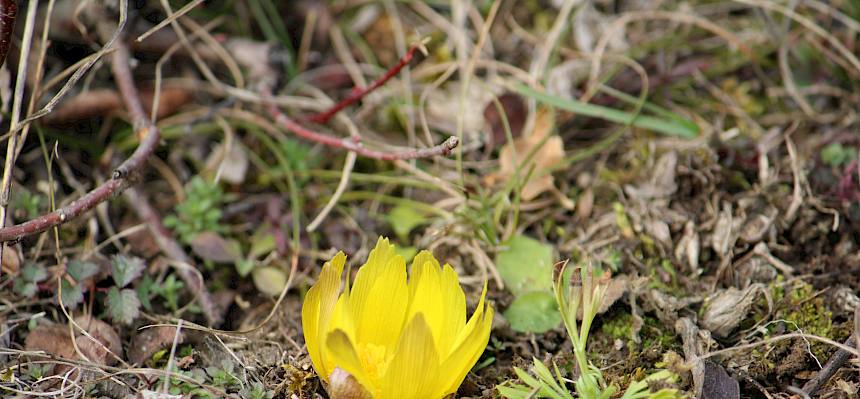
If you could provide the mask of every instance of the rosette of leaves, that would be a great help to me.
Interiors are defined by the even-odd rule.
[[[165,226],[174,230],[182,243],[190,244],[195,236],[204,231],[219,233],[225,230],[221,222],[222,213],[221,208],[224,202],[224,194],[220,186],[216,183],[207,182],[199,176],[195,176],[188,184],[186,191],[186,199],[177,205],[175,213],[165,217],[164,222]]]

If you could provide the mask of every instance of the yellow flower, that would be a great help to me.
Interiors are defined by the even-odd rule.
[[[456,273],[450,265],[441,266],[429,251],[422,251],[414,257],[408,282],[405,262],[386,239],[380,238],[365,264],[359,269],[352,286],[342,284],[341,279],[346,257],[341,251],[325,264],[317,281],[307,294],[302,309],[302,322],[306,344],[315,370],[328,383],[336,369],[340,369],[331,380],[342,380],[343,370],[350,375],[375,399],[439,399],[456,392],[468,372],[477,361],[488,343],[493,316],[492,306],[485,305],[486,285],[474,314],[467,321],[465,297]]]

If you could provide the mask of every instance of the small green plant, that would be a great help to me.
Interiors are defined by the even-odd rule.
[[[115,285],[108,290],[107,297],[107,301],[108,313],[113,320],[121,322],[125,324],[131,324],[135,318],[139,315],[141,304],[137,291],[130,288],[125,288],[132,282],[141,276],[145,269],[145,265],[143,259],[121,255],[113,257],[111,264],[111,274]]]
[[[164,299],[169,309],[173,311],[177,311],[179,306],[178,304],[179,298],[182,288],[184,288],[184,283],[176,278],[175,274],[170,274],[159,284],[153,284],[150,290]]]
[[[21,268],[19,276],[15,279],[14,288],[15,293],[22,296],[30,298],[36,295],[38,291],[38,284],[48,278],[48,274],[45,267],[43,265],[34,263],[27,263]]]
[[[27,218],[35,218],[41,213],[39,209],[42,209],[42,197],[34,194],[28,190],[21,188],[23,189],[14,191],[12,195],[12,208],[24,213]]]
[[[834,142],[824,147],[820,152],[820,156],[822,161],[832,167],[841,167],[857,157],[857,150],[853,148],[843,146],[842,144]]]
[[[274,395],[274,392],[266,390],[262,383],[258,382],[253,382],[253,383],[239,391],[239,396],[248,399],[272,399]]]
[[[224,194],[219,184],[207,182],[196,175],[189,183],[186,192],[186,197],[184,201],[176,206],[176,213],[165,217],[164,222],[165,226],[174,230],[183,243],[189,244],[197,233],[208,231],[219,233],[225,230],[221,222],[222,213],[221,208],[224,201]]]
[[[606,382],[600,369],[588,362],[586,349],[589,331],[608,288],[610,280],[609,272],[600,271],[589,263],[572,271],[570,284],[566,284],[565,263],[561,267],[555,279],[554,290],[556,301],[561,312],[561,317],[572,343],[575,359],[581,375],[573,382],[576,396],[572,395],[566,386],[567,381],[562,375],[557,366],[554,365],[554,373],[536,358],[532,370],[535,377],[521,369],[515,367],[515,372],[523,384],[509,381],[496,387],[503,397],[514,399],[539,398],[566,399],[582,398],[591,399],[607,399],[615,397],[620,387]],[[649,382],[663,381],[667,380],[672,382],[678,377],[666,370],[662,370],[630,384],[621,397],[623,399],[673,399],[683,397],[677,390],[665,388],[653,393],[649,389]],[[579,311],[583,313],[581,323],[577,322]]]

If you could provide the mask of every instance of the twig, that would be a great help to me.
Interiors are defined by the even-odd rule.
[[[17,13],[17,4],[16,0],[0,0],[0,65],[2,65],[6,58],[10,47]]]
[[[850,352],[844,349],[840,348],[829,358],[821,370],[801,388],[808,396],[812,396],[843,366],[852,355]],[[855,335],[852,334],[844,343],[844,345],[851,347],[855,346]]]
[[[353,139],[343,139],[322,134],[313,131],[299,124],[288,117],[274,104],[267,101],[266,105],[271,116],[279,124],[301,137],[313,141],[332,147],[344,149],[366,157],[384,160],[413,159],[431,157],[441,155],[449,155],[459,143],[459,139],[455,136],[450,137],[442,143],[434,147],[418,149],[413,149],[397,152],[388,152],[369,149]],[[271,94],[266,92],[265,98],[271,98]]]
[[[133,154],[115,169],[110,180],[64,207],[21,224],[0,229],[0,242],[18,240],[24,237],[42,232],[52,227],[60,225],[88,211],[103,202],[127,189],[132,183],[137,172],[141,170],[145,164],[147,159],[154,151],[160,139],[160,133],[154,125],[149,124],[139,100],[129,65],[129,55],[128,50],[124,44],[118,42],[111,56],[112,72],[128,109],[133,116],[134,124],[141,142]],[[143,116],[142,120],[139,115]]]
[[[126,199],[142,221],[146,223],[157,245],[166,256],[178,262],[191,265],[192,261],[183,249],[171,238],[170,233],[163,224],[160,217],[146,198],[134,188],[130,188],[123,193]],[[191,271],[187,268],[176,268],[176,272],[185,283],[190,291],[194,292],[208,323],[213,326],[220,324],[221,318],[219,311],[201,280]]]
[[[389,80],[395,76],[413,59],[415,51],[421,48],[421,44],[416,44],[411,47],[395,66],[390,69],[381,77],[368,86],[363,88],[357,87],[353,89],[347,97],[325,111],[309,117],[308,120],[315,123],[324,124],[328,122],[333,116],[348,106],[358,101],[370,93],[383,85]]]
[[[19,135],[15,129],[20,123],[21,111],[23,106],[27,72],[33,34],[35,26],[35,19],[38,1],[32,1],[28,6],[24,35],[22,40],[18,68],[18,75],[15,83],[14,100],[10,124],[10,136],[7,142],[7,148],[2,177],[0,184],[0,228],[5,227],[11,193],[12,173],[15,165]],[[2,263],[3,253],[6,244],[0,244],[0,263]]]

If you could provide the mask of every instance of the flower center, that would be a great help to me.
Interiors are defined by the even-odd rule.
[[[359,343],[357,350],[359,358],[365,371],[370,379],[377,382],[383,375],[387,366],[386,352],[386,348],[383,346],[370,343]]]

